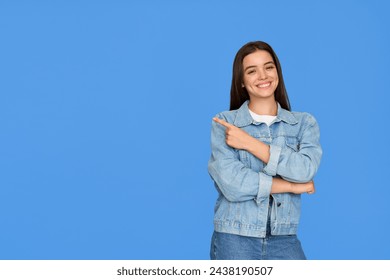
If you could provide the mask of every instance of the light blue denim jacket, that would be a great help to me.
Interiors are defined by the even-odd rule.
[[[214,211],[214,227],[215,231],[254,237],[265,237],[272,181],[272,177],[279,177],[292,182],[307,182],[313,179],[319,167],[322,151],[319,140],[320,133],[318,125],[314,117],[307,113],[291,112],[284,109],[278,104],[278,113],[276,118],[269,127],[264,123],[255,122],[250,115],[247,100],[238,110],[226,111],[221,113],[216,116],[244,130],[252,136],[270,145],[270,158],[267,165],[245,150],[233,149],[225,143],[225,127],[213,121],[211,135],[211,157],[208,164],[208,171],[215,184],[219,194]],[[272,194],[273,200],[271,211],[271,235],[287,235],[296,234],[300,217],[301,195],[287,193]]]

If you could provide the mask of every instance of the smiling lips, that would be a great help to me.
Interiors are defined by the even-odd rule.
[[[264,83],[257,85],[257,87],[262,88],[266,88],[270,86],[271,84],[269,81],[268,83]]]

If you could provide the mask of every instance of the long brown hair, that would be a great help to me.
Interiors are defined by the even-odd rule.
[[[279,81],[278,85],[275,91],[275,99],[281,106],[282,108],[291,111],[290,104],[283,78],[281,66],[277,56],[273,50],[271,46],[264,42],[260,41],[256,41],[254,42],[250,42],[241,47],[237,53],[234,60],[233,67],[233,72],[231,88],[230,110],[234,110],[239,108],[246,100],[249,100],[249,95],[246,89],[242,87],[243,81],[243,61],[244,57],[258,50],[263,50],[268,52],[272,56],[277,70]]]

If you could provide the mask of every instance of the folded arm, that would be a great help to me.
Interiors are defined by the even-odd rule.
[[[278,175],[291,182],[300,183],[310,182],[313,178],[318,169],[322,154],[322,150],[319,141],[319,128],[317,123],[313,117],[308,116],[307,120],[307,124],[303,131],[299,145],[299,149],[295,150],[289,147],[280,147],[272,144],[268,145],[257,139],[251,136],[243,130],[221,119],[214,118],[214,121],[220,124],[226,128],[226,144],[233,148],[246,150],[265,163],[266,165],[263,170],[266,175],[273,176]]]
[[[239,201],[254,200],[258,203],[267,198],[272,193],[282,193],[286,192],[299,193],[314,193],[314,186],[312,182],[301,184],[294,184],[280,178],[275,178],[263,172],[257,172],[247,167],[239,160],[238,151],[227,144],[226,139],[225,127],[214,122],[212,123],[211,143],[211,157],[208,164],[208,170],[210,175],[224,196],[230,201]]]

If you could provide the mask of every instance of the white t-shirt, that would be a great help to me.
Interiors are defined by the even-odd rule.
[[[250,110],[249,109],[250,114],[255,121],[258,122],[267,124],[268,127],[276,118],[276,116],[268,115],[259,115],[255,113]]]

